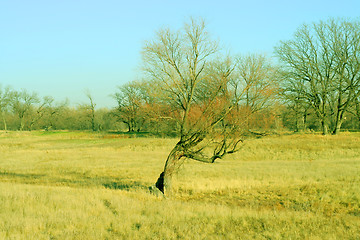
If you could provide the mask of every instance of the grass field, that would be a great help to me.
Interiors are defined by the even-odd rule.
[[[241,151],[213,164],[186,161],[173,181],[174,195],[172,199],[162,199],[149,194],[147,187],[153,184],[162,170],[167,155],[177,139],[129,138],[123,135],[74,132],[0,132],[0,239],[360,239],[360,133],[343,133],[338,136],[324,136],[311,134],[274,136],[246,141]]]

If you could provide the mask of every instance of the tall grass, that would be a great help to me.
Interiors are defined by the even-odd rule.
[[[275,136],[246,141],[241,151],[213,164],[205,164],[186,160],[174,180],[174,195],[172,199],[160,199],[148,193],[147,187],[154,183],[162,169],[167,155],[175,143],[176,139],[134,138],[124,138],[120,135],[76,132],[1,132],[0,137],[0,239],[360,239],[360,135],[355,133],[344,133],[339,136],[301,135]]]

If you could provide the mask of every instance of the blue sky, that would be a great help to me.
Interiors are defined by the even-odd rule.
[[[162,27],[179,28],[192,16],[204,18],[208,24],[208,30],[215,39],[219,39],[221,44],[233,54],[266,53],[271,56],[274,47],[281,40],[291,39],[293,34],[301,24],[315,22],[333,17],[342,17],[360,20],[360,0],[292,0],[259,0],[237,1],[223,0],[219,1],[187,0],[183,1],[161,0],[142,1],[88,0],[0,0],[0,85],[5,86],[9,85],[18,90],[23,89],[37,92],[42,96],[49,95],[60,101],[68,98],[72,105],[86,102],[85,92],[86,88],[91,92],[98,107],[114,107],[116,103],[109,95],[115,92],[117,86],[140,77],[141,49],[144,41],[153,39],[154,33]]]

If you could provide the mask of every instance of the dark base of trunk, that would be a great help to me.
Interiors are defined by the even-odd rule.
[[[163,194],[164,192],[164,172],[162,172],[157,180],[156,184],[155,185]]]
[[[340,130],[334,130],[332,133],[332,135],[338,135],[340,132]]]
[[[164,176],[164,172],[162,172],[157,180],[156,184],[153,185],[149,187],[149,189],[150,193],[158,197],[160,197],[165,198],[165,194],[164,196],[165,191]]]

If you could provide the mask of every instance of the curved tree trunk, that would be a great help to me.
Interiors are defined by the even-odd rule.
[[[180,164],[180,160],[184,155],[184,150],[180,143],[180,142],[176,144],[176,145],[172,150],[168,156],[165,165],[164,170],[160,175],[158,179],[157,178],[156,186],[162,193],[168,197],[172,196],[171,195],[171,189],[172,185],[171,183],[173,175],[176,171],[178,168]]]

